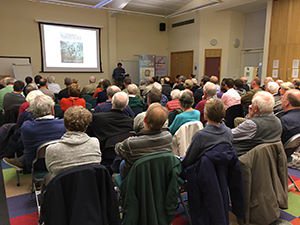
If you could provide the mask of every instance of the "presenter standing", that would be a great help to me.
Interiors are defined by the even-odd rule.
[[[122,67],[122,63],[119,62],[117,65],[117,66],[114,70],[112,76],[114,81],[117,86],[122,87],[125,76],[125,72],[126,73],[124,68]]]

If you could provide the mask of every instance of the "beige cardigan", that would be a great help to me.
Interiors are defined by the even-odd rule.
[[[241,167],[243,180],[245,203],[245,217],[246,219],[245,224],[267,225],[271,223],[280,217],[280,208],[285,209],[288,207],[288,184],[287,161],[283,146],[281,142],[277,142],[272,144],[262,144],[257,146],[245,154],[239,157],[241,163]]]

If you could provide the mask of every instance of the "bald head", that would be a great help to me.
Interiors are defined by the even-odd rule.
[[[168,117],[168,111],[162,106],[158,103],[154,103],[150,105],[146,113],[145,120],[144,118],[145,129],[151,130],[154,131],[158,131],[162,128]]]
[[[213,84],[218,84],[218,77],[216,76],[211,76],[210,78],[210,82],[215,83]]]
[[[129,98],[128,100],[128,95],[124,92],[117,92],[112,98],[112,109],[115,109],[123,111],[128,104]]]
[[[90,76],[89,78],[89,82],[92,83],[96,83],[96,77],[94,76]]]

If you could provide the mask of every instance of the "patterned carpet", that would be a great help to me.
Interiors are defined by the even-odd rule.
[[[37,225],[38,218],[37,209],[34,196],[31,192],[31,174],[21,175],[21,186],[19,187],[16,186],[16,174],[15,169],[9,167],[3,163],[2,164],[3,172],[5,184],[10,221],[11,225]],[[289,193],[289,206],[288,210],[284,210],[281,214],[281,218],[286,220],[295,225],[300,225],[300,192],[298,192],[293,188]],[[178,208],[178,214],[175,218],[172,224],[175,225],[185,225],[187,221],[182,209],[183,208]],[[295,179],[296,183],[300,186],[300,171],[293,169],[289,169],[289,174]],[[231,225],[237,224],[234,221],[233,216],[230,216],[231,220]]]

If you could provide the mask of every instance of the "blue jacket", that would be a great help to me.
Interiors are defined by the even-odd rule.
[[[42,144],[53,140],[60,139],[65,132],[64,120],[60,119],[43,119],[39,120],[35,120],[31,121],[29,120],[24,122],[21,128],[21,136],[24,146],[24,155],[23,162],[27,171],[31,171],[32,162],[36,156],[36,152],[38,147]]]
[[[193,225],[228,225],[229,223],[228,215],[229,207],[229,197],[228,190],[229,188],[233,213],[240,219],[244,219],[244,213],[243,194],[241,174],[239,162],[234,149],[229,144],[219,144],[210,150],[206,151],[196,163],[186,169],[186,173],[189,205]]]

